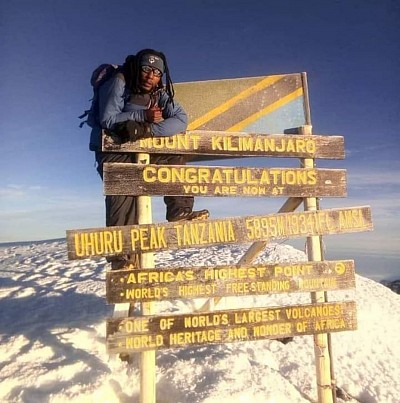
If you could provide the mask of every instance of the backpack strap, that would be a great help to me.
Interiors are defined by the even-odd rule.
[[[121,73],[123,72],[118,72],[116,75],[116,77],[120,79],[125,83],[125,78],[123,74]]]

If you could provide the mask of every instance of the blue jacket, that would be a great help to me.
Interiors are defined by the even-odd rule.
[[[129,120],[133,120],[139,122],[145,122],[145,110],[148,109],[148,105],[140,105],[129,102],[130,98],[130,92],[125,86],[125,81],[122,74],[118,74],[103,84],[99,89],[99,121],[102,127],[96,126],[92,128],[90,140],[90,150],[95,151],[101,150],[101,129],[112,129],[114,124],[123,122]],[[187,114],[178,102],[171,103],[167,102],[169,98],[165,90],[159,91],[158,106],[163,109],[163,121],[159,123],[152,123],[151,126],[152,131],[155,136],[169,136],[186,131],[188,121]]]

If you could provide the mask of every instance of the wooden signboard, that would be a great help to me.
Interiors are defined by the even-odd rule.
[[[146,165],[123,163],[106,163],[103,170],[104,174],[104,194],[109,195],[130,195],[134,196],[149,195],[223,196],[264,197],[284,196],[291,197],[346,197],[346,170],[340,169],[265,168],[191,166],[171,165]]]
[[[185,110],[188,116],[189,124],[188,130],[240,131],[258,133],[286,133],[288,129],[296,128],[306,124],[311,124],[310,119],[306,73],[294,73],[265,76],[201,81],[174,84],[175,98]]]
[[[248,157],[255,156],[309,158],[332,159],[344,159],[344,140],[342,136],[329,136],[315,135],[309,136],[274,134],[262,134],[238,132],[198,131],[192,131],[168,137],[156,137],[144,139],[134,142],[121,143],[120,137],[103,131],[103,151],[120,152],[143,152],[153,154],[161,153],[168,154],[208,155],[219,156]]]
[[[180,348],[197,345],[214,344],[289,337],[302,335],[353,330],[357,329],[355,302],[351,301],[289,306],[218,311],[208,313],[137,317],[138,318],[111,319],[107,321],[107,349],[109,353],[144,351],[153,349],[174,348]]]
[[[166,223],[73,230],[67,231],[68,259],[83,259],[95,256],[106,256],[184,248],[203,247],[219,244],[242,243],[249,243],[257,241],[271,241],[279,239],[358,232],[373,230],[370,206],[359,206],[346,208],[311,211],[218,219],[212,219],[201,221],[185,221],[173,223]]]
[[[245,266],[241,267],[233,266],[225,266],[182,268],[159,268],[131,270],[108,271],[106,275],[106,291],[108,303],[127,303],[166,300],[182,298],[205,298],[235,296],[241,296],[295,292],[308,292],[355,288],[354,260],[341,261],[301,262],[282,264]]]

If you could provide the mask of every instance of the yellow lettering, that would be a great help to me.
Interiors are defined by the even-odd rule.
[[[211,222],[196,222],[180,224],[175,225],[176,235],[178,246],[191,246],[200,244],[204,245],[216,243],[233,242],[236,240],[236,236],[233,225],[230,221],[217,221]]]
[[[230,328],[228,331],[228,341],[235,340],[247,340],[248,338],[248,329],[244,327],[237,327],[235,328]]]
[[[169,293],[168,288],[162,287],[154,287],[150,288],[137,288],[125,289],[125,295],[123,292],[121,296],[124,296],[126,300],[150,300],[150,301],[168,297]]]
[[[152,349],[159,347],[163,345],[163,339],[162,335],[137,335],[139,336],[126,337],[125,342],[125,348],[133,350]]]
[[[149,331],[148,326],[149,322],[148,319],[137,319],[133,320],[129,320],[125,322],[124,323],[123,327],[124,327],[125,332],[129,333],[140,332],[147,332]]]
[[[281,336],[285,335],[287,336],[291,335],[292,331],[292,324],[290,323],[278,323],[276,324],[269,324],[261,325],[253,327],[252,332],[253,330],[253,336],[256,338],[261,338],[269,336]]]
[[[290,265],[286,266],[275,266],[274,271],[274,275],[277,276],[285,276],[289,277],[300,276],[309,275],[312,273],[313,267],[312,265]]]
[[[116,230],[112,231],[92,232],[89,233],[75,234],[74,237],[75,254],[79,257],[98,255],[104,254],[109,255],[121,253],[123,249],[123,238],[121,230]]]

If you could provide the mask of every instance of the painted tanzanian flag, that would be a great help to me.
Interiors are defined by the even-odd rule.
[[[188,113],[189,123],[188,130],[203,130],[238,131],[252,133],[267,133],[272,134],[293,132],[295,128],[307,124],[311,124],[310,118],[306,77],[306,73],[297,73],[269,76],[192,82],[175,84],[176,93],[175,97]]]

